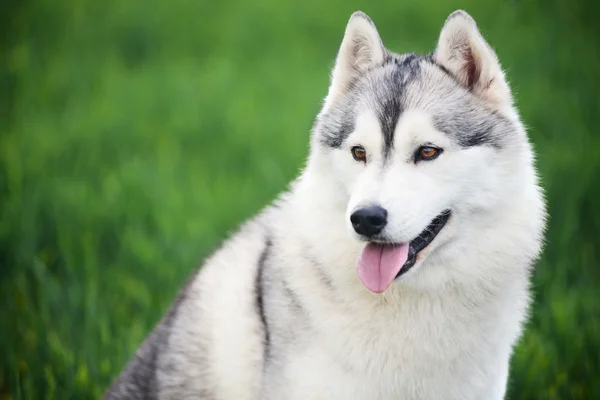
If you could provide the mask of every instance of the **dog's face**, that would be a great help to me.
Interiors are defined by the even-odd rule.
[[[484,224],[500,210],[517,188],[512,182],[526,152],[529,143],[512,107],[510,92],[495,54],[480,34],[473,20],[465,12],[456,12],[449,17],[442,30],[437,48],[432,56],[396,55],[385,49],[372,21],[363,13],[355,13],[350,19],[334,69],[329,93],[314,130],[313,145],[330,161],[331,175],[347,200],[346,216],[347,228],[352,236],[366,244],[358,262],[359,276],[364,285],[373,292],[383,292],[394,279],[420,264],[458,234],[462,219],[475,218]]]

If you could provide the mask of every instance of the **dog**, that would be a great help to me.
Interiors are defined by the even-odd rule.
[[[446,19],[434,51],[429,55],[397,54],[386,49],[371,18],[357,11],[349,19],[331,75],[330,85],[311,132],[309,157],[301,174],[279,198],[247,222],[202,264],[164,317],[104,395],[106,399],[220,399],[224,400],[373,399],[504,399],[511,356],[527,319],[530,305],[530,274],[541,252],[546,224],[546,206],[536,169],[534,153],[495,51],[488,45],[470,14],[457,10]]]

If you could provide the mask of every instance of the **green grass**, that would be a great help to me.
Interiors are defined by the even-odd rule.
[[[600,8],[594,1],[502,1],[490,2],[437,0],[428,2],[345,0],[286,2],[267,0],[255,2],[72,0],[8,0],[0,19],[4,35],[0,71],[0,207],[0,399],[39,399],[98,398],[162,314],[185,279],[232,229],[267,203],[295,177],[307,153],[309,129],[326,91],[329,71],[350,13],[360,8],[375,20],[387,46],[396,51],[431,51],[446,15],[460,7],[470,12],[497,51],[507,71],[535,147],[551,214],[546,250],[537,267],[534,284],[536,300],[528,330],[516,352],[511,373],[511,399],[600,399],[600,302],[597,287],[600,281],[600,138],[599,134],[600,30],[595,20]]]

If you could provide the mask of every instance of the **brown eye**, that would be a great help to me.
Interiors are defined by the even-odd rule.
[[[366,162],[366,153],[365,149],[361,146],[355,146],[350,149],[355,160],[359,161]]]
[[[432,146],[421,146],[417,151],[415,155],[415,163],[419,161],[428,161],[432,160],[436,158],[441,154],[442,150],[442,149]]]
[[[437,153],[437,149],[430,147],[424,147],[420,149],[420,154],[423,159],[426,159],[434,157]]]

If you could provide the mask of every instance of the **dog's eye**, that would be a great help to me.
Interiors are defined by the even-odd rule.
[[[414,161],[415,163],[419,161],[428,161],[432,160],[436,158],[441,154],[443,150],[434,146],[426,145],[427,146],[422,146],[418,148],[415,154]]]
[[[366,153],[365,149],[361,146],[355,146],[350,149],[355,160],[363,162],[366,162]]]

